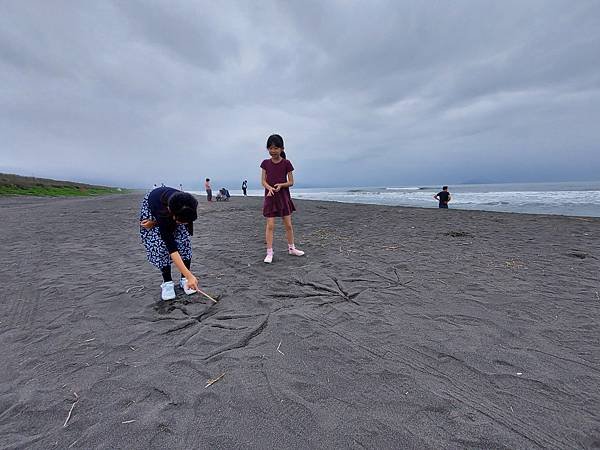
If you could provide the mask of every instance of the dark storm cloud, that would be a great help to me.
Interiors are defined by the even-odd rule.
[[[492,181],[589,179],[597,176],[600,163],[596,126],[600,112],[600,3],[594,1],[462,1],[348,2],[344,1],[258,2],[133,1],[96,2],[15,0],[0,2],[0,130],[3,140],[0,170],[142,187],[161,181],[192,186],[208,175],[220,184],[256,178],[267,135],[275,131],[283,134],[300,183],[315,185],[407,184],[478,179]]]

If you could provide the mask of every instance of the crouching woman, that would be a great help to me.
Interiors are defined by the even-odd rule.
[[[146,250],[148,261],[161,271],[163,279],[161,286],[161,300],[173,300],[176,296],[171,273],[171,266],[173,262],[181,274],[180,286],[188,296],[194,293],[199,289],[197,279],[191,271],[192,248],[190,238],[193,233],[193,223],[197,218],[197,201],[191,194],[169,187],[163,186],[150,191],[144,198],[141,204],[140,219],[140,233],[142,242]]]

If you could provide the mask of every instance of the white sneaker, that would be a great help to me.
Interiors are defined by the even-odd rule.
[[[289,248],[288,251],[289,255],[300,256],[302,256],[306,253],[305,252],[300,250],[296,248]]]
[[[196,290],[192,289],[187,287],[187,279],[184,277],[183,276],[180,280],[180,287],[184,290],[185,294],[190,295],[191,295],[197,292]]]
[[[271,253],[267,253],[266,257],[264,259],[264,263],[268,263],[268,264],[272,263],[273,258],[273,254]]]
[[[163,282],[161,285],[162,292],[161,295],[162,300],[171,300],[176,298],[176,295],[174,287],[174,282],[172,281],[168,281],[170,282]]]

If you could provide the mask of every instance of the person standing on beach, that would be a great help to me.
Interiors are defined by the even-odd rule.
[[[266,219],[266,238],[267,254],[264,259],[264,263],[271,263],[273,259],[273,238],[275,226],[275,218],[280,216],[283,220],[288,244],[288,254],[296,256],[303,256],[304,252],[296,248],[294,244],[294,237],[291,216],[292,212],[296,210],[291,198],[289,189],[294,183],[292,163],[286,159],[283,138],[279,135],[275,134],[268,137],[266,146],[269,152],[270,158],[263,160],[260,166],[262,170],[261,175],[261,183],[265,190],[265,196],[263,206],[263,215]]]
[[[244,180],[241,187],[243,192],[243,195],[246,196],[247,196],[247,180]]]
[[[210,183],[210,179],[208,178],[206,178],[204,184],[207,196],[207,201],[210,202],[212,201],[212,189]]]
[[[190,237],[193,233],[193,223],[197,218],[197,200],[190,194],[167,186],[156,188],[146,194],[141,204],[140,217],[140,234],[142,242],[146,250],[148,261],[161,271],[163,278],[161,286],[161,300],[173,300],[176,296],[171,271],[171,264],[175,263],[181,274],[180,285],[188,296],[198,291],[198,280],[190,270],[191,266],[192,252]]]
[[[448,186],[442,186],[442,191],[432,197],[437,200],[438,200],[439,204],[439,208],[443,208],[447,209],[449,201],[451,201],[451,196],[449,192],[448,191]]]

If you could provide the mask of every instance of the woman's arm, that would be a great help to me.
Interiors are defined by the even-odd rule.
[[[159,217],[157,221],[160,236],[164,243],[174,263],[181,273],[187,280],[189,288],[198,290],[198,280],[185,265],[179,253],[176,241],[174,235],[174,230],[171,222],[175,222],[171,219]]]
[[[148,230],[154,227],[156,223],[154,220],[149,219],[145,219],[140,222],[140,226]]]
[[[186,278],[188,287],[195,290],[199,289],[198,285],[198,281],[196,277],[192,273],[185,265],[178,251],[176,251],[170,254],[171,258],[176,266],[184,277]]]

